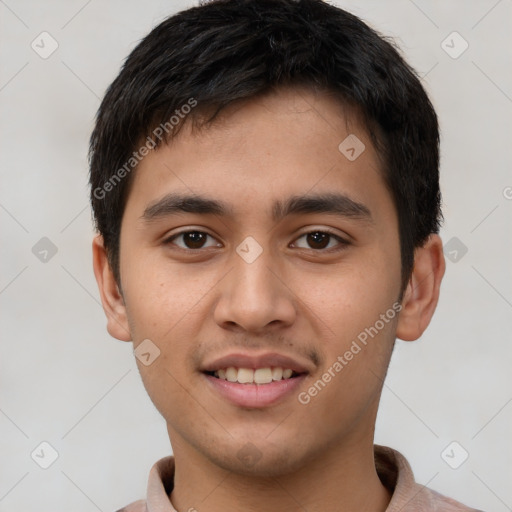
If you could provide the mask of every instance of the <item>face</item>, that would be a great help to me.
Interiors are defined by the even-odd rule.
[[[135,348],[140,346],[149,364],[137,361],[146,390],[166,421],[174,450],[187,448],[225,469],[253,474],[278,475],[347,446],[371,438],[381,389],[395,338],[399,306],[401,271],[397,213],[383,179],[381,164],[367,134],[354,116],[327,95],[301,90],[282,90],[227,110],[214,125],[194,133],[185,125],[177,139],[146,156],[137,168],[122,221],[120,244],[120,271],[127,327]],[[350,135],[355,135],[365,148],[348,139],[340,152],[339,145]]]

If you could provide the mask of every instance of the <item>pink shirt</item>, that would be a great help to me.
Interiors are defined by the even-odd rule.
[[[397,451],[387,447],[375,445],[375,453],[376,469],[381,480],[393,495],[386,511],[387,512],[482,512],[468,507],[450,498],[444,496],[415,482],[411,468],[404,456]],[[169,496],[173,486],[174,468],[174,457],[168,456],[157,461],[152,468],[149,475],[146,500],[138,500],[116,512],[177,512],[170,501]],[[168,495],[164,489],[168,488]]]

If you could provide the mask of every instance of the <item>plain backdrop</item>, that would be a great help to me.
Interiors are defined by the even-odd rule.
[[[135,44],[166,16],[195,4],[192,0],[71,0],[0,0],[0,190],[1,262],[0,285],[0,511],[113,511],[145,495],[148,472],[154,461],[171,453],[164,422],[152,404],[141,383],[130,344],[109,337],[91,265],[92,220],[88,203],[87,162],[88,140],[100,99]],[[410,344],[398,340],[384,389],[376,430],[376,442],[397,448],[408,458],[419,482],[481,510],[500,512],[512,510],[512,381],[510,369],[512,358],[512,174],[511,170],[512,96],[511,54],[512,8],[511,0],[449,0],[441,2],[414,0],[335,1],[397,41],[408,61],[418,70],[438,112],[442,133],[442,187],[446,220],[441,233],[446,246],[447,268],[437,313],[423,338]],[[40,56],[54,44],[59,45],[47,59]],[[39,466],[59,456],[47,470]]]

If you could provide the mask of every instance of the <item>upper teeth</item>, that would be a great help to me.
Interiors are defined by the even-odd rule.
[[[219,370],[214,372],[215,376],[221,379],[245,384],[249,383],[264,384],[285,379],[289,379],[292,375],[293,371],[290,369],[285,369],[281,367],[270,367],[254,369],[229,367],[229,368]]]

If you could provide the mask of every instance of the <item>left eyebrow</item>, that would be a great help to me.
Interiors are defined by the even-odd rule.
[[[324,213],[351,218],[372,223],[374,222],[372,215],[368,207],[363,204],[352,199],[345,194],[331,193],[323,193],[325,194],[298,196],[293,196],[284,202],[276,201],[273,207],[273,220],[277,222],[290,215],[297,214],[309,214]]]
[[[372,223],[375,222],[368,207],[363,204],[352,199],[346,195],[334,193],[324,193],[315,195],[293,196],[284,201],[276,201],[272,208],[272,221],[277,222],[290,215],[325,213]],[[234,217],[233,208],[222,201],[196,195],[186,195],[171,193],[151,204],[145,210],[141,219],[147,222],[182,213],[190,213],[206,215],[210,214],[224,217],[229,216]]]

